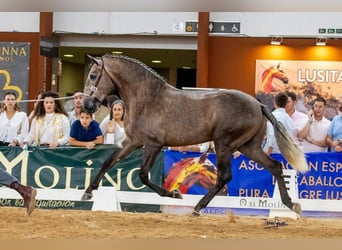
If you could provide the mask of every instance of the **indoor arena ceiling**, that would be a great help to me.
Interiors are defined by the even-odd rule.
[[[90,47],[60,47],[59,56],[63,62],[69,62],[73,63],[84,64],[85,60],[86,54],[94,55],[95,56],[99,56],[116,51],[121,51],[125,55],[137,59],[142,62],[151,67],[156,68],[181,68],[185,67],[192,68],[196,68],[196,64],[197,50],[186,50],[164,49],[146,49],[118,48],[112,49],[114,48]],[[75,57],[63,57],[67,54],[73,54]],[[160,63],[152,63],[153,60],[160,60]]]

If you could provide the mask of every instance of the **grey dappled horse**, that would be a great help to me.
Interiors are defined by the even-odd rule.
[[[149,67],[137,60],[125,56],[105,55],[99,58],[89,57],[92,63],[85,85],[84,91],[89,97],[84,98],[84,107],[89,110],[95,111],[106,96],[116,90],[127,106],[124,118],[124,125],[127,136],[122,148],[114,152],[103,164],[100,170],[86,190],[82,199],[87,200],[92,198],[92,191],[98,188],[100,182],[106,172],[114,165],[134,150],[144,146],[142,165],[139,175],[142,182],[161,196],[177,198],[183,198],[178,190],[169,191],[151,182],[148,178],[148,174],[158,154],[164,146],[179,146],[195,144],[213,140],[215,147],[218,172],[216,185],[195,205],[192,215],[199,215],[201,209],[205,208],[217,193],[232,179],[231,164],[231,156],[234,151],[238,150],[270,171],[278,183],[282,202],[293,211],[300,213],[301,209],[300,205],[291,201],[284,182],[281,163],[271,158],[263,151],[261,145],[265,134],[267,118],[273,124],[277,141],[281,152],[294,169],[304,172],[309,168],[304,155],[286,131],[282,124],[278,123],[270,111],[253,97],[238,90],[192,91],[180,90],[168,84],[165,80]]]

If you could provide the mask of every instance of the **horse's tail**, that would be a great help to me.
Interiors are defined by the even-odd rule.
[[[309,168],[304,154],[297,144],[289,134],[284,126],[281,122],[277,121],[271,112],[267,107],[267,106],[262,104],[261,107],[263,115],[271,122],[274,128],[274,132],[278,146],[279,146],[280,151],[285,158],[291,165],[293,168],[303,173],[309,170]]]

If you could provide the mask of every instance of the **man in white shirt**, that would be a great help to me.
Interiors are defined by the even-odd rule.
[[[314,100],[313,109],[308,112],[308,120],[305,125],[302,129],[298,131],[298,137],[303,139],[303,152],[327,152],[328,146],[325,140],[331,121],[325,118],[324,114],[326,107],[326,101],[323,97],[319,97]]]
[[[70,127],[74,121],[79,119],[80,113],[80,111],[83,105],[83,90],[75,90],[73,94],[73,104],[74,108],[72,111],[68,112],[68,116],[70,123]]]
[[[288,97],[286,93],[282,92],[279,92],[275,97],[275,109],[272,113],[276,118],[278,121],[282,123],[290,135],[294,138],[296,138],[297,134],[297,130],[295,125],[291,118],[287,113],[285,109],[286,106],[288,101]],[[267,133],[267,138],[266,143],[263,150],[269,154],[272,153],[280,153],[278,146],[274,137],[274,133],[273,126],[268,125],[266,133]]]
[[[286,93],[288,96],[288,101],[286,107],[285,106],[286,111],[291,118],[295,125],[297,130],[298,131],[302,130],[307,123],[308,121],[308,117],[306,113],[301,112],[296,109],[297,103],[297,97],[295,93],[293,92],[287,91]],[[301,149],[303,150],[303,139],[302,139],[297,136],[296,141]]]

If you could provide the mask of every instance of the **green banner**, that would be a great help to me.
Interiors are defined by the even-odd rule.
[[[37,188],[60,189],[77,189],[82,190],[86,188],[100,169],[103,162],[114,152],[119,149],[109,145],[98,145],[93,149],[89,149],[68,146],[60,147],[55,150],[51,150],[43,147],[30,147],[27,154],[19,147],[0,147],[0,167],[12,174],[19,179],[21,183],[33,186]],[[109,170],[105,175],[100,185],[107,186],[113,186],[119,191],[133,191],[152,192],[152,190],[141,183],[139,176],[140,167],[142,162],[143,149],[137,149]],[[155,162],[149,177],[151,181],[161,186],[163,180],[164,152],[161,152]]]

